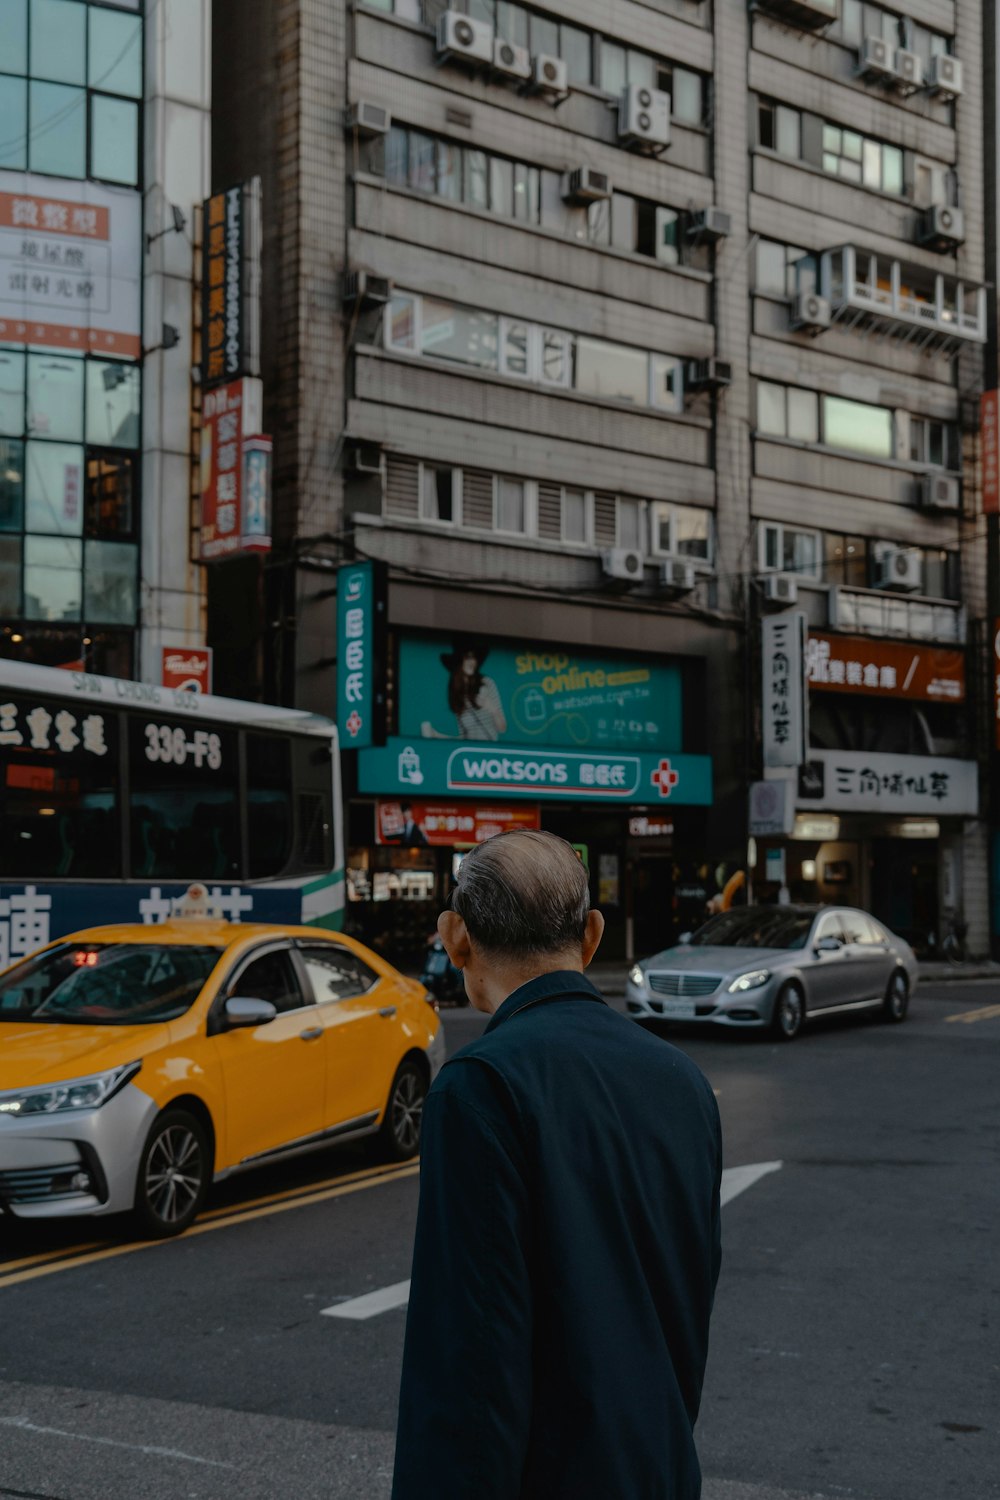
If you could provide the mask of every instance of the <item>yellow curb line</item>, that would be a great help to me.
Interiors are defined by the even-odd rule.
[[[1000,1003],[970,1011],[951,1015],[944,1018],[946,1023],[956,1023],[971,1024],[976,1022],[1000,1017]]]

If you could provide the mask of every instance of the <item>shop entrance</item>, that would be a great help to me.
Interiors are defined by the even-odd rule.
[[[872,840],[871,899],[873,913],[920,952],[927,951],[930,937],[938,935],[938,868],[939,846],[936,840],[885,839]]]
[[[648,956],[670,945],[675,937],[674,896],[674,869],[672,852],[645,850],[636,855],[632,864],[631,899],[633,926],[633,948],[636,959]]]

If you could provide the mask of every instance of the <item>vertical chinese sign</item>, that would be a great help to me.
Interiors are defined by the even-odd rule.
[[[271,439],[259,434],[261,399],[260,382],[245,378],[207,391],[203,400],[200,467],[201,501],[201,529],[200,556],[204,562],[235,555],[270,551],[270,479]]]
[[[1000,452],[997,445],[1000,440],[1000,392],[989,389],[981,395],[982,489],[982,509],[984,514],[1000,514]]]
[[[1000,752],[1000,618],[994,619],[993,658],[993,677],[994,685],[993,700],[994,704],[995,744],[996,749]]]
[[[203,204],[202,300],[202,384],[206,387],[259,373],[259,308],[261,217],[260,212],[260,179],[215,193]]]
[[[385,742],[385,678],[386,570],[384,564],[367,561],[339,568],[337,579],[337,722],[344,748],[368,748]]]
[[[806,616],[801,610],[765,617],[762,627],[762,714],[764,765],[768,768],[795,768],[805,759],[806,739],[805,645],[806,633]]]

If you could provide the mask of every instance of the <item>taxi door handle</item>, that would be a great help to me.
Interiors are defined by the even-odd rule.
[[[305,1030],[300,1033],[300,1039],[307,1041],[313,1041],[321,1038],[323,1034],[323,1027],[316,1027]]]
[[[395,1017],[397,1013],[397,1006],[387,1006],[379,1009],[378,1013],[380,1017],[388,1019]]]

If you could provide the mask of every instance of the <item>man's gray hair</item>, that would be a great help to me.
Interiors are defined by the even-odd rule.
[[[472,851],[462,863],[452,905],[464,921],[473,943],[494,955],[515,958],[555,953],[578,947],[583,941],[590,906],[588,875],[571,844],[551,833],[532,830],[516,830],[494,836]]]

